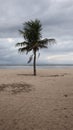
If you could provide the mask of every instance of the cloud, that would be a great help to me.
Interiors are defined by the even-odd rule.
[[[47,1],[43,0],[38,1],[30,0],[29,2],[24,0],[14,0],[8,1],[10,0],[4,0],[2,1],[0,0],[0,37],[18,37],[18,30],[22,27],[22,23],[28,20],[38,18],[40,19],[45,29],[44,33],[46,34],[46,32],[55,35],[53,36],[58,36],[63,34],[64,35],[69,34],[69,35],[73,34],[72,32],[73,22],[73,13],[72,15],[73,9],[73,1],[67,0],[62,1],[62,0],[45,0]],[[44,15],[41,15],[42,14]]]
[[[57,44],[53,45],[46,50],[45,49],[41,51],[41,55],[38,61],[38,62],[43,63],[47,63],[47,54],[48,56],[52,56],[56,55],[58,59],[54,58],[54,62],[58,62],[59,60],[59,56],[63,55],[62,56],[63,61],[73,63],[72,59],[72,55],[70,55],[68,55],[72,53],[73,49],[73,9],[73,0],[35,0],[37,1],[31,0],[27,1],[23,0],[0,0],[0,63],[27,63],[29,56],[27,57],[25,54],[23,55],[18,54],[17,49],[15,46],[16,43],[22,41],[23,39],[17,30],[22,29],[23,25],[24,22],[32,19],[33,20],[36,18],[40,19],[43,26],[42,35],[44,39],[46,37],[49,38],[53,37],[57,40]],[[51,63],[53,61],[52,57],[51,59]],[[71,58],[69,57],[71,56]],[[68,57],[68,61],[67,59]],[[62,63],[62,60],[61,61]]]
[[[72,63],[73,65],[73,53],[67,53],[65,54],[53,55],[47,57],[49,63],[53,63],[66,64],[64,63],[71,64]]]

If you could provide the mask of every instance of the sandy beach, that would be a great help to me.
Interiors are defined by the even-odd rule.
[[[37,76],[33,76],[32,73],[34,72],[30,69],[27,70],[23,69],[0,69],[0,130],[73,130],[73,69],[68,69],[70,68],[66,69],[38,69],[37,72]]]

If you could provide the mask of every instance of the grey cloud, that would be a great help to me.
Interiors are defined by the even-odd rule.
[[[73,13],[72,15],[73,9],[73,1],[65,0],[67,1],[49,0],[39,0],[36,1],[32,0],[28,1],[22,0],[4,0],[2,1],[0,0],[0,37],[17,37],[19,36],[18,31],[22,26],[23,25],[21,24],[27,20],[38,18],[40,19],[42,23],[44,28],[45,28],[45,32],[44,32],[45,34],[48,28],[50,34],[54,33],[56,34],[52,34],[56,36],[57,36],[63,33],[65,36],[66,34],[66,32],[71,34],[72,34],[73,20]],[[70,32],[71,30],[71,33]]]
[[[73,0],[28,0],[30,1],[22,0],[0,0],[0,39],[3,39],[1,40],[0,41],[0,63],[23,63],[27,63],[28,57],[27,56],[18,54],[17,50],[15,47],[15,43],[22,40],[21,36],[18,31],[20,28],[21,30],[23,26],[22,24],[26,21],[32,19],[32,20],[36,18],[40,19],[43,26],[42,34],[44,38],[45,37],[49,38],[53,37],[57,40],[57,44],[48,48],[47,50],[42,50],[41,53],[41,57],[39,58],[39,62],[47,62],[46,58],[44,60],[43,57],[48,57],[47,56],[47,55],[56,54],[65,54],[69,53],[73,51]],[[14,39],[14,42],[10,43],[7,40],[9,37]],[[24,62],[23,60],[24,58]]]
[[[59,42],[53,45],[49,46],[48,45],[48,49],[43,49],[43,52],[49,54],[61,54],[66,53],[73,52],[73,41],[71,40],[67,41],[57,41]]]

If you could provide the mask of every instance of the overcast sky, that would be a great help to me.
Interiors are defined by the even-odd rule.
[[[18,54],[17,48],[15,48],[15,45],[16,43],[24,40],[19,33],[18,30],[23,28],[22,27],[23,23],[29,20],[35,20],[36,18],[40,20],[42,24],[43,28],[42,33],[43,38],[55,38],[57,42],[56,44],[48,47],[48,49],[44,49],[40,51],[41,54],[39,59],[38,60],[39,63],[73,63],[73,0],[0,0],[0,64],[14,64],[19,63],[19,64],[23,63],[23,64],[27,63],[29,56],[28,57],[24,54],[22,55]]]

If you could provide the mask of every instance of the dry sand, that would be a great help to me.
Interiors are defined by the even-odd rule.
[[[29,69],[27,70],[16,69],[12,70],[6,69],[4,70],[0,70],[0,130],[73,130],[73,69],[46,69],[42,70],[38,69],[37,75],[35,78],[32,74],[32,70]]]

